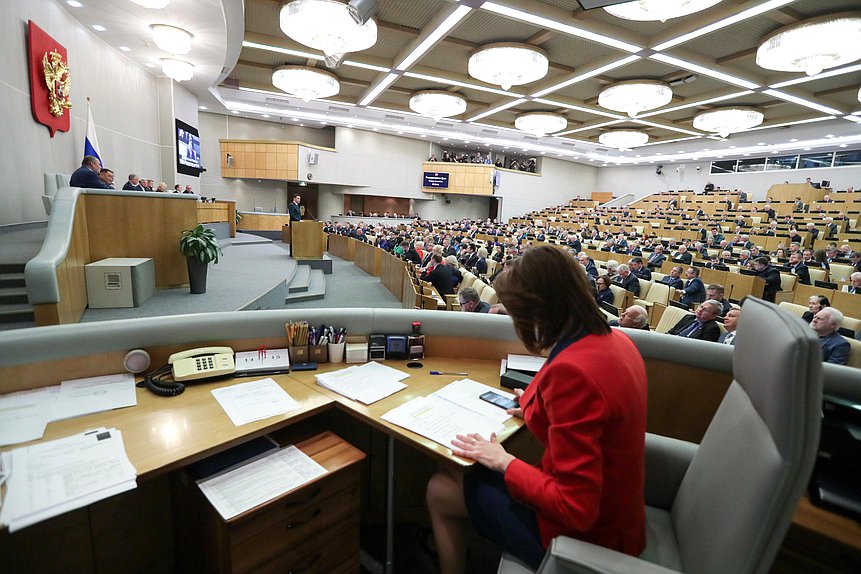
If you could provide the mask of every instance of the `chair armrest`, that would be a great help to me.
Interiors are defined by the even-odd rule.
[[[645,445],[645,500],[647,505],[669,511],[673,503],[678,489],[697,450],[696,444],[663,436],[647,433]]]
[[[576,539],[560,536],[553,540],[536,574],[632,574],[672,574],[676,571],[609,549]]]

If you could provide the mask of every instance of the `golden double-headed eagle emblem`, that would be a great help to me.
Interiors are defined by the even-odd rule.
[[[49,106],[49,110],[52,115],[59,117],[63,115],[66,109],[72,108],[70,100],[70,84],[71,80],[69,64],[63,60],[63,56],[56,51],[51,51],[44,54],[42,62],[45,82],[48,90]]]

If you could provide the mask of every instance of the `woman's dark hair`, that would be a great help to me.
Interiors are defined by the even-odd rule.
[[[810,297],[817,297],[821,308],[831,307],[830,302],[828,298],[824,296],[820,295],[814,295]]]
[[[600,275],[600,276],[596,278],[596,286],[598,280],[603,280],[607,286],[609,289],[609,287],[612,283],[612,282],[609,276],[605,274],[606,275]]]
[[[549,246],[537,246],[529,249],[520,257],[509,263],[507,272],[499,276],[494,285],[499,299],[511,315],[518,336],[530,352],[539,353],[552,347],[561,339],[572,334],[582,327],[589,334],[610,334],[610,327],[598,307],[583,269],[573,257],[561,249]]]

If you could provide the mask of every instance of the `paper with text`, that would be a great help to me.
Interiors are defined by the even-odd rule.
[[[546,361],[546,357],[513,354],[509,354],[507,360],[507,369],[531,372],[538,372],[543,366]]]
[[[431,395],[454,403],[469,410],[503,424],[512,417],[506,410],[491,404],[479,398],[481,394],[491,391],[510,399],[515,399],[515,395],[483,384],[469,379],[461,379],[447,385]]]
[[[452,447],[451,441],[458,435],[477,433],[489,440],[491,434],[500,432],[504,429],[499,422],[477,414],[447,400],[431,396],[429,397],[418,397],[391,410],[382,416],[382,419],[407,429],[432,440],[448,448]]]
[[[79,379],[61,382],[58,396],[51,415],[51,420],[56,421],[103,411],[137,405],[134,377],[131,373],[116,374]]]
[[[371,404],[395,393],[407,387],[401,381],[409,377],[409,374],[373,361],[365,364],[350,367],[329,373],[320,374],[315,376],[318,384],[351,399],[367,404]]]
[[[296,488],[326,473],[326,469],[296,447],[291,445],[267,456],[221,474],[197,481],[199,488],[223,518],[227,520]]]
[[[299,408],[298,403],[271,378],[239,384],[212,390],[211,392],[233,423],[237,426],[285,413]]]
[[[44,388],[7,394],[0,397],[0,445],[8,445],[40,439],[43,435],[50,418],[54,402],[57,396],[58,387]]]

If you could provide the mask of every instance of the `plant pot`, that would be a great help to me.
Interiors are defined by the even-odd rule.
[[[208,263],[201,263],[196,257],[188,257],[187,260],[188,273],[189,277],[190,291],[193,294],[202,294],[206,293],[206,288]]]

